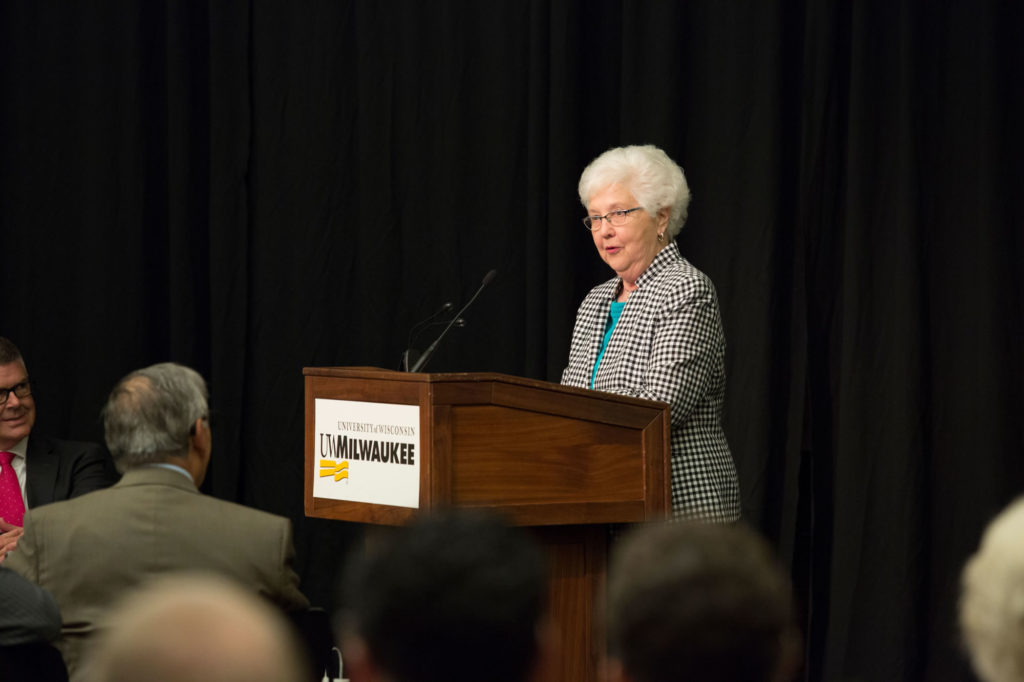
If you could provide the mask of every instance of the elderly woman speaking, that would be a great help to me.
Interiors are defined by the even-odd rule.
[[[674,240],[686,219],[690,193],[682,169],[661,150],[653,146],[631,146],[607,150],[585,169],[579,181],[579,196],[589,215],[582,220],[591,233],[598,253],[617,275],[591,290],[577,312],[568,364],[560,380],[564,384],[665,402],[671,406],[671,489],[673,516],[729,523],[741,516],[737,474],[721,423],[724,388],[724,337],[715,290],[709,278],[682,257]]]

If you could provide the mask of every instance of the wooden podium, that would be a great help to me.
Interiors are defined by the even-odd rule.
[[[597,616],[603,596],[607,566],[607,524],[630,523],[666,517],[670,506],[669,479],[669,407],[665,404],[493,373],[451,374],[414,374],[367,368],[305,368],[305,515],[370,524],[399,525],[422,509],[452,506],[494,509],[514,524],[531,527],[551,558],[551,609],[561,642],[548,679],[569,682],[596,680],[605,649],[604,625]],[[419,509],[315,497],[313,492],[318,460],[315,408],[317,399],[419,406]]]

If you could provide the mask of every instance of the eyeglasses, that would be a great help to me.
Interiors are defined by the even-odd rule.
[[[7,403],[10,393],[14,393],[17,398],[24,398],[31,395],[31,389],[28,379],[12,387],[6,388],[0,388],[0,405],[4,405]]]
[[[599,230],[601,220],[606,220],[611,226],[620,226],[625,225],[628,221],[628,216],[634,212],[642,209],[644,207],[636,207],[629,209],[612,211],[602,216],[598,215],[588,216],[582,219],[583,224],[591,231]]]

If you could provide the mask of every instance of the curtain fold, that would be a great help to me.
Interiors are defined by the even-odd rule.
[[[316,603],[331,607],[343,555],[359,544],[360,527],[303,518],[302,367],[317,365],[397,366],[411,327],[447,301],[463,304],[492,267],[499,274],[430,361],[433,371],[494,371],[557,381],[564,364],[575,310],[586,291],[610,275],[579,222],[578,174],[602,150],[620,144],[657,143],[684,167],[695,196],[679,247],[717,286],[728,344],[726,430],[739,468],[746,518],[769,536],[793,571],[809,644],[804,675],[809,680],[970,680],[954,627],[958,572],[989,518],[1022,490],[1024,432],[1014,410],[1022,398],[1024,164],[1021,11],[1016,3],[807,2],[414,1],[161,3],[120,0],[99,7],[16,2],[0,4],[0,332],[22,346],[36,387],[40,431],[100,441],[99,409],[117,378],[147,363],[173,359],[197,367],[211,382],[215,445],[207,492],[293,518],[304,587]],[[421,350],[440,328],[411,341]]]

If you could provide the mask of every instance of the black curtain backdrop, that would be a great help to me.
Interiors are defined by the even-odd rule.
[[[1022,278],[1024,189],[1024,11],[1016,1],[649,2],[598,0],[381,1],[47,2],[27,0],[0,3],[0,332],[20,344],[34,380],[41,430],[62,437],[102,440],[98,412],[113,382],[132,369],[166,359],[193,365],[210,380],[216,443],[206,492],[293,518],[303,586],[315,603],[330,607],[341,559],[362,537],[357,526],[302,517],[302,367],[320,365],[397,366],[411,326],[446,301],[465,302],[491,267],[500,274],[428,365],[438,371],[496,371],[556,381],[565,362],[575,308],[588,288],[609,276],[581,225],[575,186],[582,167],[608,146],[654,142],[684,165],[695,197],[679,246],[717,285],[729,345],[726,429],[738,463],[747,518],[771,538],[792,570],[804,614],[807,680],[970,680],[954,623],[958,573],[988,519],[1022,490]]]

